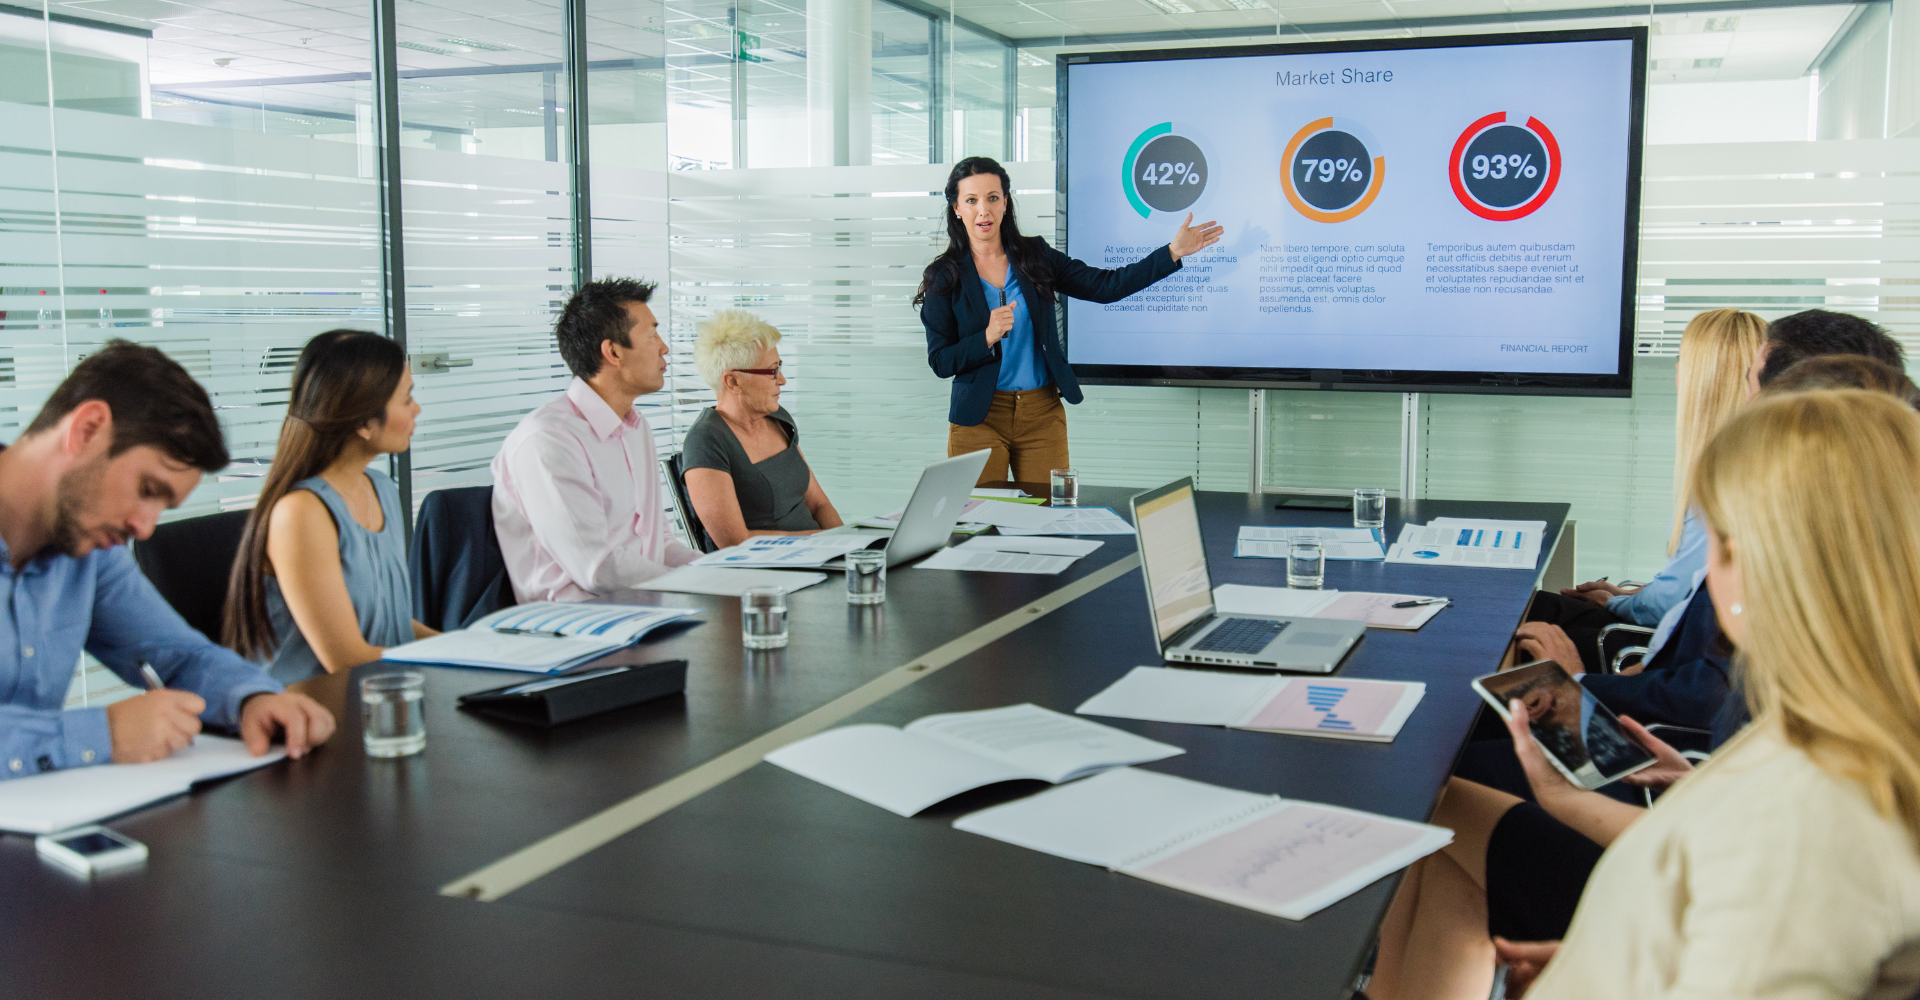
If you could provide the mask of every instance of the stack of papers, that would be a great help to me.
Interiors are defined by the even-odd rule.
[[[790,593],[824,582],[828,577],[826,573],[785,570],[769,570],[686,565],[641,584],[636,588],[641,590],[740,597],[749,588],[776,587]]]
[[[1226,584],[1215,588],[1213,594],[1216,613],[1322,618],[1365,622],[1369,627],[1405,630],[1417,630],[1449,604],[1445,600],[1416,595],[1330,590],[1309,590]],[[1398,608],[1393,605],[1416,600],[1435,600],[1410,608]]]
[[[1029,779],[1059,783],[1112,767],[1158,760],[1185,753],[1179,748],[1026,703],[997,709],[926,716],[902,728],[871,724],[841,727],[804,739],[767,755],[766,761],[902,816],[909,816],[961,792],[1003,781]]]
[[[816,568],[843,557],[848,552],[866,548],[877,540],[875,536],[855,533],[832,533],[811,535],[753,536],[741,544],[701,556],[690,565],[702,567]]]
[[[1313,537],[1322,542],[1326,558],[1332,560],[1377,561],[1385,558],[1385,549],[1379,529],[1240,526],[1235,556],[1246,558],[1287,558],[1291,541],[1298,537]]]
[[[1132,768],[1122,768],[958,819],[955,828],[1057,856],[1095,865],[1188,892],[1292,920],[1301,920],[1451,842],[1452,831],[1353,810],[1240,791]]]
[[[243,741],[201,734],[186,748],[161,761],[138,764],[113,764],[56,771],[0,782],[0,830],[31,834],[52,833],[99,821],[142,806],[189,791],[194,784],[262,767],[286,757],[284,747],[275,747],[259,758],[249,754]]]
[[[1007,528],[1043,528],[1060,516],[1062,509],[1043,507],[1010,498],[1002,499],[976,496],[969,499],[958,517],[963,527],[972,524],[982,524]],[[891,528],[897,527],[905,512],[903,508],[887,514],[863,519],[858,522],[861,526]]]
[[[1145,720],[1390,743],[1424,695],[1424,683],[1347,679],[1314,679],[1215,672],[1140,666],[1077,708],[1076,713]]]
[[[1001,535],[1134,535],[1134,527],[1110,508],[1102,507],[1043,508],[1057,513],[1058,518],[1041,528],[1001,527]]]
[[[1514,569],[1533,569],[1537,563],[1546,522],[1450,518],[1437,518],[1425,525],[1406,524],[1386,557],[1388,562]]]
[[[918,564],[916,568],[1020,573],[1048,575],[1058,574],[1080,558],[1098,549],[1104,542],[1062,538],[989,536],[970,539],[960,545],[944,549]]]
[[[546,673],[557,673],[589,662],[613,651],[636,644],[650,631],[669,622],[699,614],[698,609],[579,603],[539,602],[507,608],[484,617],[471,627],[388,649],[383,658],[387,661]]]

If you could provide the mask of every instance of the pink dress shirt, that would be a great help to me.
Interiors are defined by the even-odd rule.
[[[668,529],[651,429],[636,408],[621,417],[584,381],[574,377],[564,395],[527,414],[505,440],[491,467],[495,483],[492,504],[497,534],[517,600],[583,601],[615,599],[632,592],[636,585],[696,559],[700,554],[672,537]]]

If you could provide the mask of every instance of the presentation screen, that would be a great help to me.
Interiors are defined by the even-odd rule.
[[[1186,215],[1226,227],[1220,243],[1185,258],[1182,270],[1117,303],[1067,300],[1068,360],[1086,383],[1630,396],[1646,30],[1634,28],[1298,45],[1062,55],[1058,73],[1058,235],[1069,255],[1099,267],[1122,268],[1168,242]]]

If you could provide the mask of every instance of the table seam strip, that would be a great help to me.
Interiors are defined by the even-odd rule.
[[[542,877],[751,768],[768,753],[822,731],[898,691],[1139,567],[1138,553],[1125,556],[1049,594],[943,644],[782,725],[442,887],[440,894],[484,901],[494,901]]]

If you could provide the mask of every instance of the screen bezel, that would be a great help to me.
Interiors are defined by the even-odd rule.
[[[1054,147],[1056,170],[1056,244],[1064,252],[1068,246],[1069,208],[1068,186],[1069,82],[1073,66],[1110,63],[1509,45],[1623,40],[1631,42],[1635,69],[1631,74],[1618,367],[1613,374],[1578,374],[1146,365],[1070,364],[1081,384],[1394,392],[1415,392],[1606,397],[1631,398],[1648,38],[1648,28],[1635,27],[1326,42],[1140,50],[1060,55],[1057,60]],[[1062,344],[1070,357],[1068,308],[1056,310]]]
[[[1180,642],[1182,634],[1195,622],[1203,622],[1214,616],[1217,610],[1212,601],[1211,565],[1205,554],[1204,526],[1199,525],[1196,488],[1192,477],[1184,477],[1156,489],[1137,494],[1129,499],[1129,509],[1136,531],[1136,544],[1140,557],[1140,572],[1145,586],[1150,623],[1158,646],[1163,652]],[[1146,555],[1146,541],[1142,532],[1141,506],[1156,502],[1183,489],[1188,492],[1187,503],[1194,505],[1196,526],[1200,534],[1202,569],[1206,579],[1207,605],[1200,614],[1163,635],[1150,567]]]

